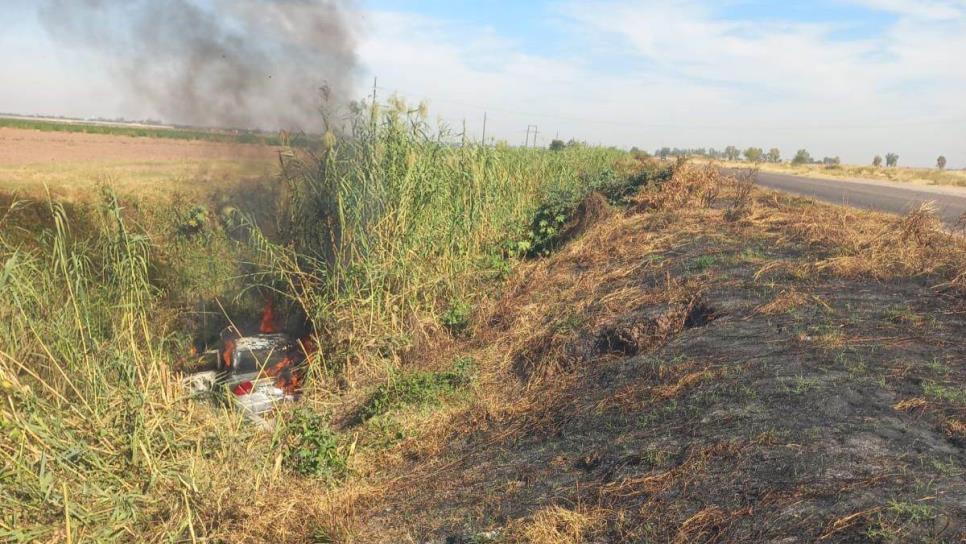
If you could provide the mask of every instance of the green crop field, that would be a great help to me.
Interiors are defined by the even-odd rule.
[[[280,145],[283,140],[275,133],[261,133],[252,131],[206,130],[186,128],[176,128],[129,126],[101,123],[15,118],[0,116],[0,127],[57,132],[113,135],[135,137],[207,141],[211,142]]]

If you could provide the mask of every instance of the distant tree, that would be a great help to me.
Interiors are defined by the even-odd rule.
[[[873,166],[877,168],[881,167],[882,165],[883,160],[881,156],[879,155],[875,155],[873,161]]]
[[[733,146],[727,146],[724,151],[725,158],[730,161],[734,161],[738,160],[740,156],[740,152],[737,147]]]
[[[796,153],[795,157],[791,161],[793,165],[809,164],[813,162],[812,158],[808,151],[804,149],[799,149]]]
[[[836,156],[834,157],[823,157],[822,163],[828,168],[833,168],[839,166],[841,163],[840,157]]]
[[[947,162],[947,160],[945,156],[940,155],[937,159],[937,168],[940,170],[944,170],[946,166]]]
[[[771,148],[768,152],[766,156],[767,161],[771,163],[777,163],[781,162],[781,154],[779,148]]]
[[[671,149],[668,147],[663,147],[657,150],[656,149],[655,155],[659,157],[663,160],[666,160],[671,153]]]
[[[552,151],[560,151],[565,149],[566,145],[564,141],[559,139],[553,139],[550,144],[549,149]]]
[[[898,162],[899,156],[895,153],[889,152],[886,156],[886,163],[887,167],[896,167]]]
[[[650,154],[646,151],[642,150],[635,146],[630,149],[630,153],[635,157],[640,158],[650,158]]]
[[[747,161],[758,163],[762,161],[764,156],[764,152],[761,148],[749,147],[743,153]]]

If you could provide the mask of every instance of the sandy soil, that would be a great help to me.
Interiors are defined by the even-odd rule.
[[[48,132],[22,129],[0,128],[0,166],[12,166],[59,163],[73,163],[90,160],[105,161],[165,161],[211,159],[270,159],[276,156],[275,148],[267,146],[167,139],[141,138],[122,136],[61,132]]]

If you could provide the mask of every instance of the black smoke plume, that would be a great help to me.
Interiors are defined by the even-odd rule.
[[[172,123],[215,127],[318,130],[321,120],[318,112],[325,94],[330,103],[347,102],[351,96],[356,64],[350,2],[335,0],[44,0],[39,11],[40,20],[55,40],[67,46],[90,51],[107,64],[119,93],[128,101]]]

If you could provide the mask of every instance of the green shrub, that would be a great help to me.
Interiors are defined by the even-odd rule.
[[[468,303],[460,299],[453,299],[450,303],[446,311],[440,317],[440,321],[444,327],[448,329],[452,334],[457,335],[464,333],[468,328],[472,311],[472,306]]]
[[[451,369],[443,372],[414,372],[399,377],[386,384],[379,386],[358,411],[356,419],[361,422],[406,406],[421,406],[438,404],[444,395],[451,394],[470,383],[475,363],[469,358],[461,358],[456,361]]]
[[[286,458],[289,467],[299,475],[321,477],[333,481],[341,479],[347,473],[347,458],[339,448],[336,435],[331,431],[325,418],[305,407],[294,410],[285,430],[287,447]]]
[[[609,167],[596,171],[593,175],[583,174],[581,183],[549,192],[538,207],[525,234],[509,249],[517,254],[528,257],[545,256],[558,249],[565,239],[566,227],[570,223],[582,200],[593,191],[601,193],[611,205],[623,206],[628,204],[630,198],[645,187],[662,183],[671,177],[671,168],[645,168],[628,176],[621,176],[613,168]]]
[[[584,192],[576,190],[559,190],[550,193],[536,210],[525,239],[518,243],[518,248],[524,256],[530,257],[547,255],[558,248],[561,242],[565,227],[573,215]]]
[[[194,205],[184,214],[179,214],[179,223],[176,229],[180,235],[188,237],[199,234],[206,230],[209,221],[207,209],[199,205]]]
[[[631,197],[646,188],[656,187],[670,179],[673,172],[672,167],[664,167],[653,166],[643,168],[629,176],[621,178],[611,169],[605,170],[592,188],[605,196],[611,205],[620,206],[626,205]]]
[[[481,266],[492,279],[499,280],[507,279],[512,271],[512,256],[516,255],[520,253],[519,248],[512,243],[498,246],[497,250],[486,255],[481,264]]]

